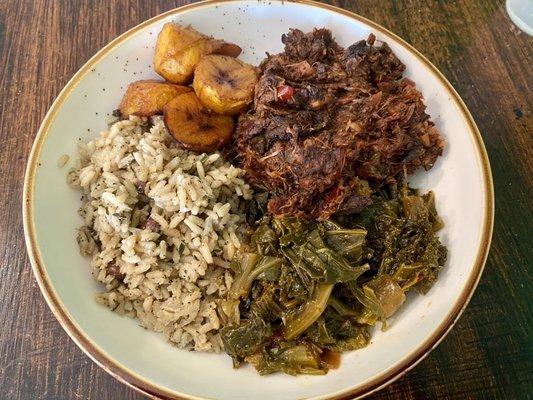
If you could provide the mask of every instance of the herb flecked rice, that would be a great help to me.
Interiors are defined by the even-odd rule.
[[[222,322],[218,304],[232,285],[233,276],[228,263],[240,247],[246,228],[244,211],[245,201],[252,197],[252,191],[243,179],[244,171],[224,162],[218,153],[199,155],[177,147],[158,116],[149,121],[135,117],[114,123],[97,138],[79,146],[79,156],[74,169],[68,174],[68,184],[84,193],[79,213],[84,220],[77,237],[81,254],[91,257],[92,276],[105,285],[105,291],[96,295],[97,301],[115,311],[138,319],[142,327],[164,333],[168,340],[179,347],[203,351],[220,351],[223,346],[218,332]]]

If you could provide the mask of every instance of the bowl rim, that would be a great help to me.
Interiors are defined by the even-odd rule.
[[[23,193],[23,221],[25,240],[31,266],[40,289],[50,309],[63,328],[80,349],[97,364],[119,381],[141,393],[155,399],[180,400],[184,399],[203,400],[198,397],[170,390],[147,380],[110,357],[79,328],[57,294],[47,274],[40,252],[36,236],[33,215],[33,195],[36,171],[42,146],[59,109],[80,81],[95,64],[117,46],[142,29],[171,15],[178,15],[182,12],[229,2],[240,3],[248,0],[205,0],[172,9],[144,21],[117,37],[102,48],[79,69],[61,91],[50,107],[36,135],[28,161],[25,174]],[[481,277],[490,247],[494,220],[494,193],[492,177],[489,161],[481,135],[467,107],[454,88],[438,69],[424,56],[409,43],[380,25],[353,12],[332,5],[320,3],[314,0],[287,0],[290,2],[316,8],[343,15],[369,26],[374,30],[395,40],[423,63],[441,82],[459,108],[472,136],[481,163],[482,175],[485,190],[483,194],[486,207],[483,219],[483,226],[475,260],[468,278],[467,284],[446,316],[434,331],[395,367],[384,371],[363,384],[345,390],[319,397],[324,400],[341,400],[364,397],[379,390],[401,377],[416,365],[439,344],[456,323],[470,300]]]

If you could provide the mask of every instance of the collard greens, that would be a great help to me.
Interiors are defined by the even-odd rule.
[[[338,365],[340,352],[366,347],[370,339],[368,328],[380,320],[385,328],[386,319],[395,313],[405,300],[407,291],[412,289],[424,293],[430,289],[446,259],[446,250],[434,233],[443,225],[436,212],[434,196],[431,192],[421,196],[407,187],[394,185],[376,192],[372,197],[372,204],[359,213],[324,221],[305,220],[292,217],[278,218],[264,217],[257,222],[249,248],[241,253],[232,266],[236,273],[235,281],[222,307],[228,324],[221,331],[226,352],[233,358],[236,367],[247,361],[262,375],[280,371],[289,374],[323,374]]]

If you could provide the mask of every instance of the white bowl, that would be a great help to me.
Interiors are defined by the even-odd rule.
[[[489,246],[493,219],[493,192],[490,168],[481,137],[466,107],[446,79],[417,51],[398,37],[372,22],[354,14],[329,6],[309,1],[264,1],[251,0],[198,3],[168,12],[145,22],[122,35],[98,52],[69,82],[51,107],[38,133],[28,164],[24,189],[24,225],[28,250],[35,275],[48,304],[68,334],[93,360],[118,379],[144,393],[163,398],[210,399],[333,399],[363,396],[382,387],[410,369],[435,347],[453,325],[468,302],[480,277]],[[100,289],[90,275],[88,261],[79,255],[74,232],[80,224],[76,211],[80,204],[79,194],[66,186],[65,178],[68,168],[58,169],[57,160],[63,153],[74,155],[78,139],[89,140],[105,127],[104,116],[116,107],[128,83],[134,80],[156,77],[151,67],[156,34],[168,20],[191,25],[200,31],[240,44],[244,50],[242,59],[257,64],[267,52],[274,53],[282,50],[280,36],[292,26],[307,31],[317,26],[330,28],[342,45],[347,46],[373,32],[379,39],[387,42],[407,67],[406,74],[424,94],[429,112],[447,141],[446,151],[429,173],[421,172],[411,178],[413,186],[436,191],[439,211],[446,224],[441,238],[449,250],[449,259],[436,284],[426,296],[412,296],[398,314],[394,316],[387,331],[374,330],[371,345],[364,349],[344,354],[340,368],[320,377],[308,376],[291,377],[279,374],[261,377],[250,367],[233,370],[228,356],[188,352],[169,346],[160,335],[141,329],[134,320],[114,314],[93,301],[93,293]]]

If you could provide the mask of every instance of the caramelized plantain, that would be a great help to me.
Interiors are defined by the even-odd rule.
[[[135,115],[143,117],[147,117],[162,113],[163,106],[175,97],[183,93],[191,91],[190,87],[181,86],[162,81],[154,80],[142,80],[131,83],[128,87],[120,103],[118,108],[123,117],[130,115]]]
[[[231,115],[235,115],[244,111],[253,100],[254,88],[258,80],[256,69],[252,66],[234,58],[221,55],[210,55],[202,58],[196,69],[193,84],[194,89],[197,95],[206,106],[220,114]]]
[[[203,56],[210,54],[221,54],[236,57],[242,52],[241,48],[234,44],[212,38],[202,34],[189,27],[185,27],[172,23],[167,23],[163,27],[158,36],[155,49],[154,62],[154,68],[156,72],[170,82],[180,84],[189,83],[196,67]]]
[[[186,148],[198,152],[212,152],[224,146],[230,139],[234,130],[234,122],[232,117],[216,114],[204,106],[198,98],[193,92],[188,92],[177,96],[163,107],[164,119],[167,128],[174,138]]]

